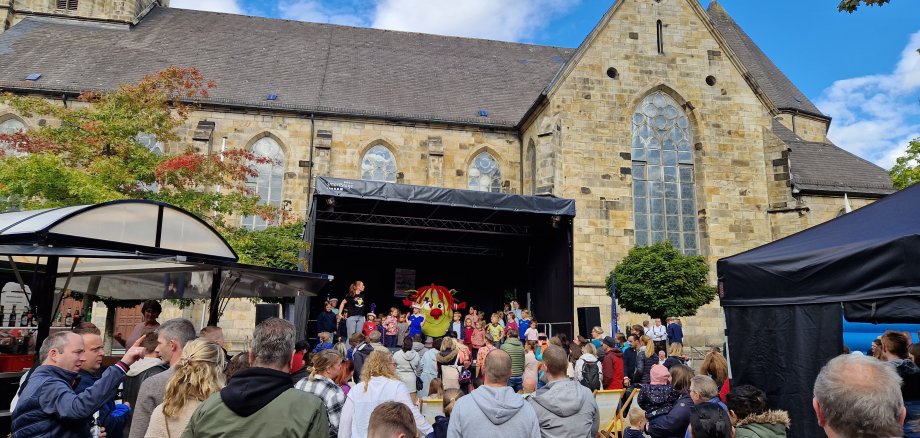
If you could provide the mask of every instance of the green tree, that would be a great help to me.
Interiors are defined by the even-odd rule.
[[[893,184],[897,189],[902,189],[914,184],[920,180],[920,137],[910,142],[905,154],[896,159],[896,163],[889,172],[892,178]]]
[[[838,11],[851,13],[856,11],[862,3],[867,6],[871,6],[875,5],[880,6],[890,2],[890,0],[841,0],[838,6]]]
[[[634,247],[605,280],[609,292],[611,281],[615,283],[619,305],[628,311],[638,313],[646,313],[654,317],[677,316],[694,316],[698,308],[712,301],[716,294],[715,288],[708,285],[707,276],[709,268],[702,256],[684,256],[668,242],[661,242],[650,246]]]

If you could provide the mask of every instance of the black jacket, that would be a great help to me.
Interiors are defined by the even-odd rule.
[[[631,347],[623,350],[623,356],[622,358],[624,366],[624,376],[628,377],[631,379],[633,379],[635,373],[637,362],[637,352]]]
[[[331,311],[323,311],[318,315],[317,320],[317,332],[327,332],[333,335],[335,335],[337,331],[336,315]]]
[[[353,353],[352,358],[354,366],[354,372],[353,376],[355,383],[360,382],[361,378],[361,372],[364,363],[367,358],[374,350],[368,343],[363,343],[358,345],[356,350]]]

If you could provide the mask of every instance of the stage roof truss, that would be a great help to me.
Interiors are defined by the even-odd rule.
[[[528,225],[490,223],[486,222],[414,217],[398,216],[348,212],[324,211],[317,211],[317,222],[365,225],[424,230],[430,230],[501,235],[528,236],[530,232]]]
[[[503,250],[489,246],[451,244],[389,239],[367,239],[337,236],[325,236],[316,238],[317,243],[325,246],[336,247],[345,247],[384,250],[394,249],[421,252],[448,254],[475,255],[499,257],[505,254]]]

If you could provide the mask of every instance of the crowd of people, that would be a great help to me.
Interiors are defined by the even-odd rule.
[[[511,302],[501,311],[487,316],[472,306],[442,338],[425,338],[408,328],[400,334],[401,313],[393,308],[384,320],[337,318],[356,329],[347,338],[336,332],[321,332],[313,349],[307,341],[295,341],[295,328],[290,322],[272,317],[256,327],[249,350],[229,357],[219,327],[206,327],[197,332],[190,320],[180,318],[158,323],[159,305],[144,304],[152,310],[120,361],[102,371],[103,349],[99,330],[89,323],[49,336],[40,347],[40,364],[24,377],[12,415],[12,437],[90,437],[96,425],[106,437],[189,437],[254,436],[301,437],[593,437],[609,425],[601,423],[595,390],[625,389],[618,411],[626,415],[625,437],[785,438],[791,420],[786,412],[769,409],[765,392],[751,385],[730,386],[727,362],[718,347],[709,351],[696,369],[681,347],[683,332],[679,320],[653,321],[607,337],[601,327],[592,328],[591,339],[558,334],[547,339],[527,310]],[[832,437],[915,436],[920,390],[919,350],[904,333],[886,332],[874,346],[871,357],[854,354],[835,358],[824,367],[814,387],[814,408],[819,423]],[[431,425],[419,409],[422,401],[440,401],[444,412]],[[397,339],[390,338],[391,317],[397,321]],[[337,303],[326,302],[327,312]]]

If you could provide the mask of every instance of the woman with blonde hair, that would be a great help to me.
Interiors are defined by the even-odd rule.
[[[651,368],[653,365],[658,363],[658,358],[655,352],[655,348],[654,343],[649,336],[643,335],[640,339],[640,344],[643,344],[637,357],[637,362],[636,371],[638,379],[638,383],[651,383]]]
[[[683,351],[682,344],[677,342],[672,342],[669,347],[668,356],[663,364],[666,368],[670,369],[671,366],[678,364],[687,364],[689,367],[689,357],[685,356]]]
[[[165,388],[163,403],[157,406],[152,413],[145,438],[170,438],[182,435],[192,415],[200,404],[225,385],[224,369],[226,358],[222,349],[218,344],[200,338],[189,342],[183,349],[181,357]]]
[[[315,395],[323,401],[327,409],[330,429],[338,430],[340,415],[346,396],[341,387],[336,383],[336,379],[341,375],[342,365],[344,358],[340,353],[332,349],[327,349],[312,356],[312,371],[308,377],[302,379],[295,384],[295,388]]]
[[[367,436],[370,417],[374,409],[379,405],[388,401],[395,401],[404,404],[412,411],[418,430],[423,437],[434,431],[411,400],[409,391],[405,384],[397,377],[395,361],[389,352],[375,351],[368,356],[361,370],[361,381],[348,393],[342,411],[338,435],[340,438],[363,437]]]

